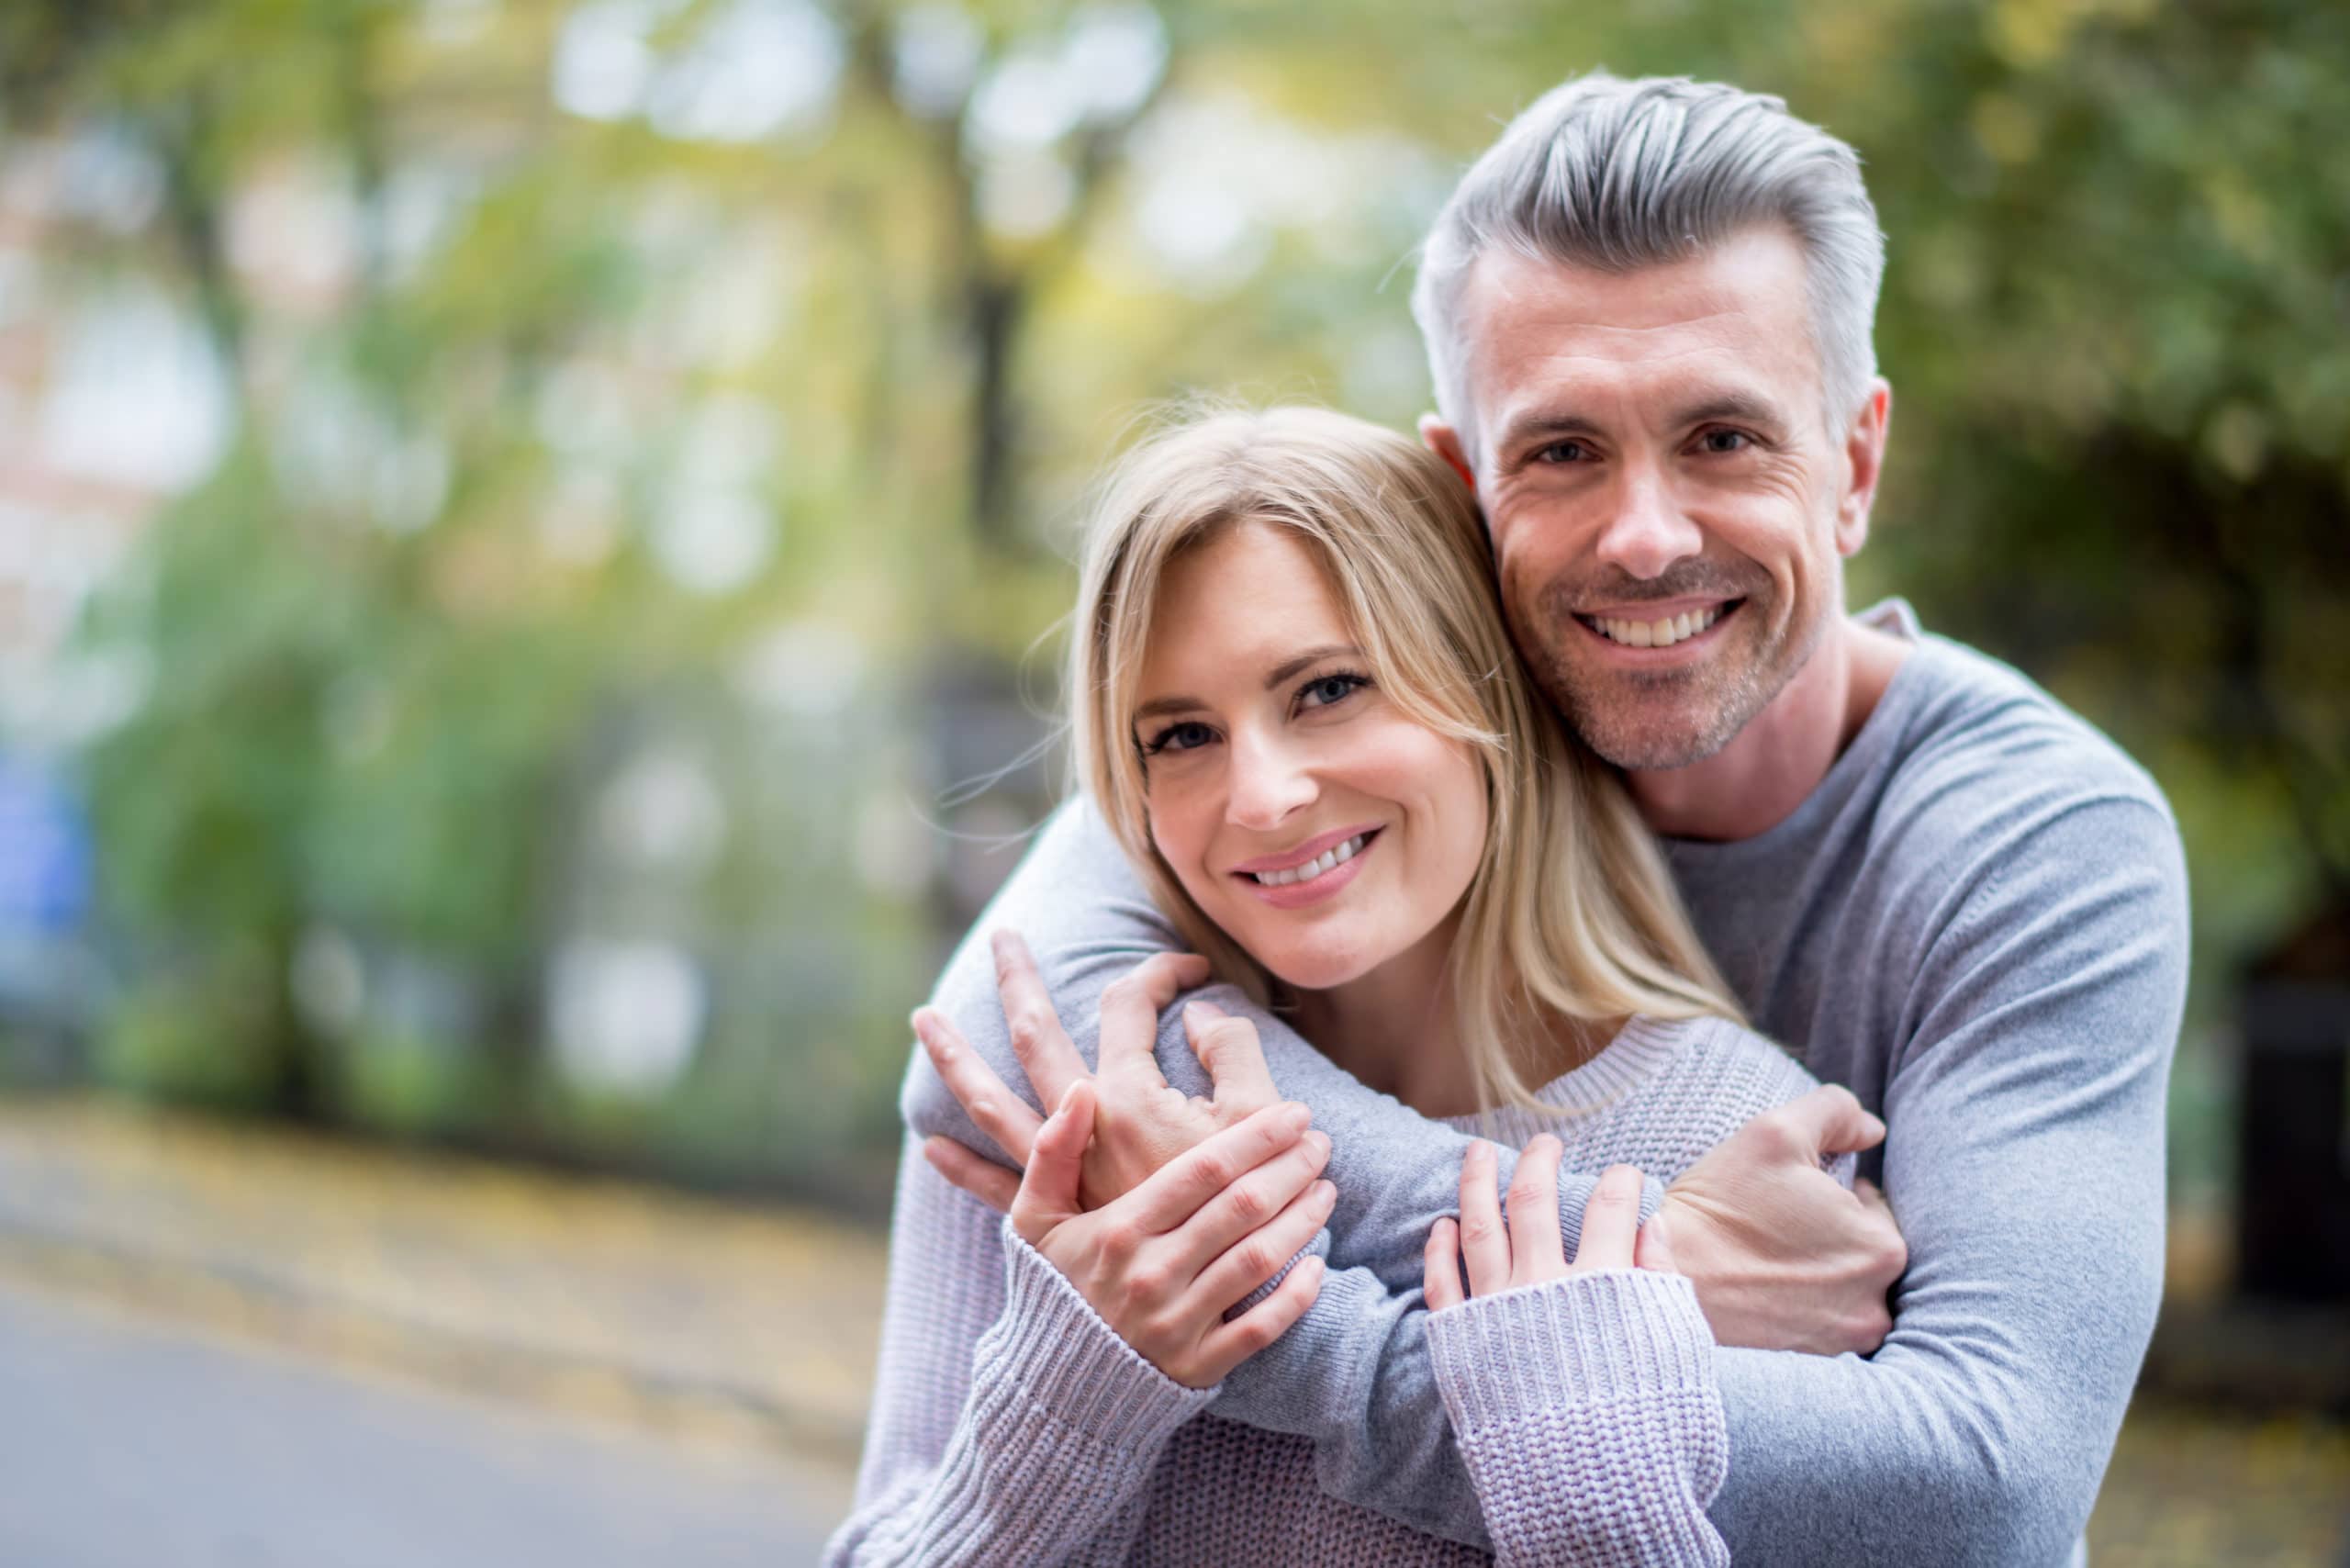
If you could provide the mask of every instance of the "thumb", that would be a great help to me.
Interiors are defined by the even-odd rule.
[[[1635,1265],[1639,1269],[1668,1273],[1678,1273],[1669,1238],[1667,1214],[1662,1208],[1640,1228],[1636,1244]]]
[[[1080,1197],[1084,1154],[1091,1137],[1096,1105],[1094,1086],[1089,1079],[1080,1078],[1070,1082],[1058,1106],[1038,1131],[1012,1212],[1015,1226],[1033,1245],[1036,1238],[1029,1233],[1031,1226],[1049,1227],[1081,1212]]]
[[[1862,1150],[1874,1147],[1886,1136],[1884,1121],[1865,1110],[1847,1088],[1831,1084],[1814,1089],[1781,1108],[1795,1128],[1821,1157]]]

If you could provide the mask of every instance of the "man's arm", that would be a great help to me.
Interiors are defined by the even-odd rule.
[[[1911,1251],[1889,1338],[1871,1361],[1724,1350],[1718,1356],[1734,1462],[1711,1513],[1740,1562],[1891,1559],[2012,1562],[2060,1562],[2085,1528],[2153,1327],[2163,1276],[2165,1089],[2181,1017],[2188,957],[2185,870],[2175,827],[2152,802],[2120,798],[2078,803],[2023,825],[1981,857],[1974,884],[1930,946],[1915,983],[1886,1096],[1885,1186]]]

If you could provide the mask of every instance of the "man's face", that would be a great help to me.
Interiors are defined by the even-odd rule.
[[[1841,560],[1862,543],[1885,428],[1881,388],[1852,429],[1828,429],[1806,295],[1803,255],[1793,237],[1775,228],[1754,228],[1688,260],[1615,274],[1498,252],[1486,254],[1467,282],[1463,311],[1478,451],[1447,453],[1472,466],[1494,545],[1505,606],[1516,640],[1551,700],[1596,753],[1628,769],[1674,768],[1705,759],[1728,744],[1801,669],[1841,603]],[[1438,425],[1429,435],[1442,452],[1451,432]]]

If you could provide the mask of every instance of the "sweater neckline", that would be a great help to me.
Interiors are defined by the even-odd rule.
[[[1619,1102],[1647,1082],[1714,1021],[1707,1018],[1670,1021],[1634,1015],[1596,1056],[1537,1088],[1535,1099],[1572,1113],[1589,1113]],[[1504,1116],[1519,1108],[1505,1105],[1490,1110],[1438,1118],[1445,1125],[1471,1134],[1483,1134],[1495,1116]]]

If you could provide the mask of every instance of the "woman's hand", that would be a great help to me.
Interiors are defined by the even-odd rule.
[[[1529,1142],[1518,1159],[1507,1199],[1508,1227],[1504,1229],[1494,1146],[1480,1139],[1464,1156],[1460,1188],[1460,1218],[1439,1219],[1432,1228],[1425,1249],[1425,1300],[1431,1311],[1460,1305],[1466,1297],[1488,1295],[1508,1288],[1599,1269],[1636,1267],[1672,1272],[1673,1261],[1661,1229],[1642,1230],[1638,1218],[1643,1180],[1637,1168],[1618,1163],[1604,1171],[1584,1211],[1577,1254],[1572,1263],[1563,1257],[1556,1181],[1563,1150],[1559,1138],[1545,1133]],[[1464,1296],[1462,1277],[1464,1263],[1469,1285]]]
[[[1086,1154],[1081,1194],[1086,1207],[1097,1207],[1133,1190],[1175,1158],[1280,1101],[1252,1025],[1202,1002],[1184,1010],[1186,1036],[1213,1082],[1213,1098],[1188,1097],[1167,1083],[1154,1055],[1160,1014],[1182,990],[1204,983],[1210,972],[1205,959],[1189,954],[1158,954],[1111,983],[1102,994],[1098,1074],[1091,1072],[1063,1028],[1028,948],[1016,934],[1001,930],[991,936],[1000,994],[1013,1045],[1041,1103],[1058,1106],[1073,1082],[1089,1082],[1096,1091],[1092,1145]],[[1018,1166],[1025,1166],[1041,1123],[943,1014],[925,1007],[912,1021],[934,1069],[975,1123]],[[932,1137],[924,1153],[946,1179],[1002,1211],[1007,1209],[1019,1178],[948,1138]]]
[[[1324,1276],[1320,1258],[1306,1256],[1264,1300],[1227,1323],[1225,1312],[1268,1281],[1314,1238],[1329,1213],[1336,1190],[1318,1177],[1330,1151],[1326,1136],[1308,1130],[1309,1114],[1303,1105],[1275,1104],[1210,1137],[1121,1197],[1090,1213],[1080,1204],[1081,1164],[1097,1119],[1094,1085],[1082,1078],[1069,1086],[1053,1115],[1040,1125],[1009,1211],[1013,1229],[1067,1277],[1125,1342],[1173,1381],[1200,1389],[1218,1383],[1233,1367],[1276,1339],[1313,1305]]]

